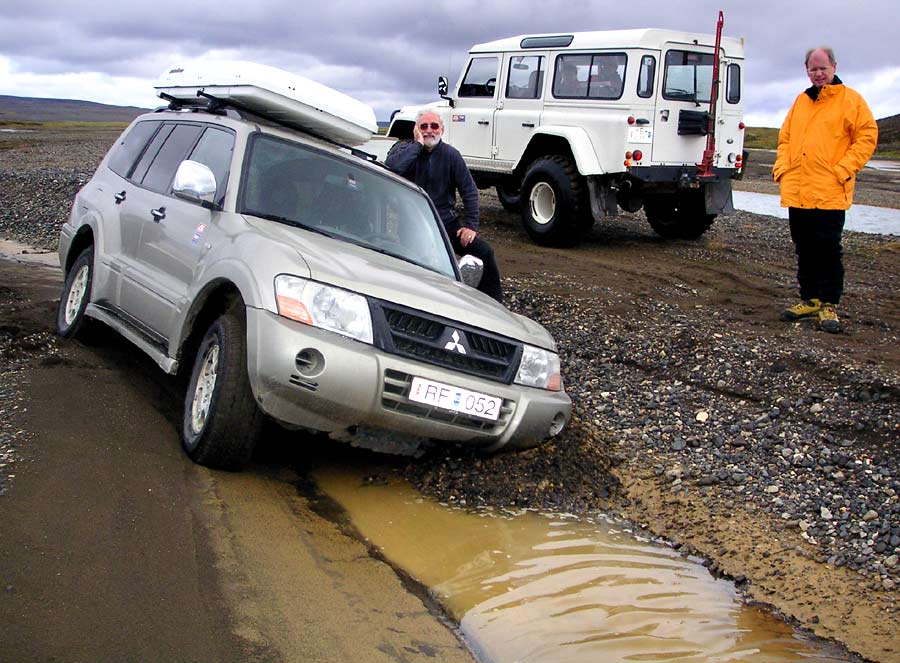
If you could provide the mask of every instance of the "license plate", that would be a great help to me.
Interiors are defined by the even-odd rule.
[[[421,378],[413,377],[409,398],[413,401],[490,420],[498,420],[502,399],[484,394]]]

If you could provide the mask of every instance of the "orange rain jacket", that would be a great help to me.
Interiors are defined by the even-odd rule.
[[[780,130],[776,161],[773,168],[773,175],[781,190],[781,206],[812,209],[847,210],[852,203],[856,175],[871,157],[877,144],[878,130],[872,113],[860,93],[843,85],[836,76],[834,82],[818,90],[817,98],[813,98],[815,88],[808,89],[797,97]]]

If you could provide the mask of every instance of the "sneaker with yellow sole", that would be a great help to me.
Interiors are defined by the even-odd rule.
[[[842,329],[842,327],[834,305],[829,303],[823,303],[818,313],[818,327],[822,330],[831,333],[839,333]]]
[[[819,315],[822,304],[819,299],[814,298],[807,300],[803,300],[797,304],[781,312],[781,319],[785,321],[795,321]]]

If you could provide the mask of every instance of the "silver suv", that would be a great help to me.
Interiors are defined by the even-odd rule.
[[[224,105],[181,107],[174,102],[169,108],[139,116],[124,132],[75,199],[70,218],[61,231],[59,253],[66,276],[57,318],[58,333],[68,338],[101,320],[144,351],[166,372],[190,371],[182,422],[182,445],[192,460],[215,468],[238,469],[248,461],[266,416],[289,428],[324,432],[337,439],[376,435],[455,442],[492,450],[533,447],[560,431],[569,418],[571,403],[562,386],[554,339],[537,322],[513,313],[461,281],[460,270],[436,212],[425,193],[357,151],[280,124],[277,120]]]

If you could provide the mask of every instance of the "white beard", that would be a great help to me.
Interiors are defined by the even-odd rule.
[[[431,149],[437,146],[441,141],[441,136],[436,136],[432,138],[425,138],[424,143],[425,147]]]

